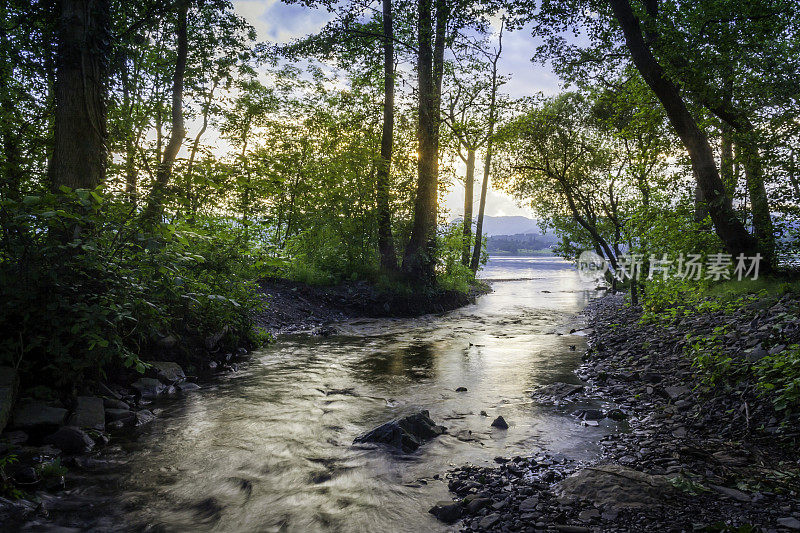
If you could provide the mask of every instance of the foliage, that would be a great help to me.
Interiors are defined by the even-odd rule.
[[[155,233],[144,233],[137,225],[131,206],[99,191],[67,190],[58,194],[48,193],[26,197],[21,201],[5,200],[0,210],[3,232],[0,244],[0,277],[4,304],[0,322],[2,330],[15,333],[5,337],[0,345],[0,361],[20,367],[26,375],[37,375],[39,381],[59,388],[74,387],[84,379],[102,377],[108,368],[145,369],[139,356],[160,339],[171,335],[179,339],[208,336],[228,325],[230,340],[258,341],[258,335],[253,326],[252,313],[259,305],[251,281],[255,277],[245,245],[235,229],[209,231],[200,220],[191,225],[177,221],[158,228]]]
[[[0,458],[0,497],[6,498],[17,499],[21,498],[25,495],[22,491],[16,488],[6,472],[7,467],[14,464],[18,461],[18,457],[14,454],[6,454]]]
[[[437,272],[437,281],[440,287],[446,290],[455,290],[461,292],[467,292],[474,281],[475,277],[469,266],[462,263],[463,230],[463,224],[451,224],[440,231],[437,237],[437,253],[438,257]],[[488,259],[486,251],[486,243],[484,240],[481,261],[481,265],[485,264]]]
[[[783,351],[773,355],[769,355],[760,360],[755,367],[755,372],[758,377],[761,390],[769,394],[772,398],[775,409],[780,411],[795,410],[800,408],[800,345],[794,344]]]

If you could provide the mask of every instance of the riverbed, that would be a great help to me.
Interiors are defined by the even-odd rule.
[[[94,511],[98,527],[153,528],[166,531],[448,531],[426,512],[433,502],[450,498],[442,475],[451,467],[466,463],[491,464],[495,457],[542,453],[561,454],[578,461],[592,459],[598,451],[597,440],[612,429],[607,423],[594,428],[582,425],[564,409],[538,405],[529,398],[531,389],[557,381],[577,382],[574,373],[586,344],[582,335],[568,333],[581,325],[574,316],[595,296],[593,284],[582,283],[570,264],[553,257],[507,258],[492,259],[481,277],[494,280],[493,292],[480,298],[477,303],[443,315],[406,319],[363,319],[334,324],[335,334],[325,337],[308,334],[286,335],[256,353],[242,370],[225,376],[196,393],[157,406],[158,420],[105,451],[102,464],[115,466],[99,474],[88,474],[85,497],[103,495]],[[392,453],[383,448],[352,444],[355,437],[382,422],[426,408],[432,418],[449,431],[409,456]],[[499,414],[510,424],[507,431],[489,427]]]

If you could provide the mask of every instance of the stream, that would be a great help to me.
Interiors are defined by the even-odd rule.
[[[412,319],[361,319],[333,325],[338,333],[328,337],[301,334],[287,335],[257,353],[239,372],[223,376],[201,391],[156,405],[159,418],[128,439],[114,440],[94,472],[87,474],[90,487],[80,491],[95,502],[92,527],[98,530],[128,528],[155,531],[242,531],[332,532],[451,531],[426,512],[436,500],[450,499],[445,481],[433,478],[463,463],[490,464],[496,456],[528,455],[545,452],[588,461],[598,452],[597,441],[613,426],[585,427],[569,414],[570,410],[538,405],[529,398],[532,388],[557,381],[577,382],[574,373],[586,343],[583,336],[568,331],[580,327],[575,316],[595,294],[593,285],[581,282],[572,265],[554,257],[493,257],[481,277],[500,280],[477,303],[446,314]],[[427,408],[432,419],[448,428],[448,433],[406,456],[369,445],[353,446],[353,438],[387,420]],[[511,426],[506,431],[490,427],[491,421],[501,414]]]

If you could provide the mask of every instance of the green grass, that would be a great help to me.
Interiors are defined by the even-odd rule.
[[[737,298],[741,296],[756,294],[767,297],[779,297],[789,293],[796,293],[800,292],[800,280],[787,280],[786,278],[774,277],[761,277],[757,280],[745,279],[740,281],[736,280],[732,280],[716,283],[708,287],[704,293],[704,296],[724,299],[731,298]]]

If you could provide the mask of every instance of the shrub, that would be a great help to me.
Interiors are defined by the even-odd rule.
[[[144,370],[139,355],[159,339],[171,334],[180,340],[212,334],[227,324],[229,340],[259,341],[252,319],[253,309],[260,305],[254,285],[249,281],[255,277],[245,243],[237,237],[235,228],[223,233],[209,221],[170,223],[145,233],[138,224],[136,209],[122,200],[103,195],[102,191],[66,190],[59,194],[46,193],[0,204],[2,239],[0,243],[0,291],[4,304],[0,319],[0,328],[9,333],[0,342],[0,362],[19,366],[24,376],[37,375],[36,381],[63,389],[76,386],[81,380],[104,377],[107,370],[116,366]]]

